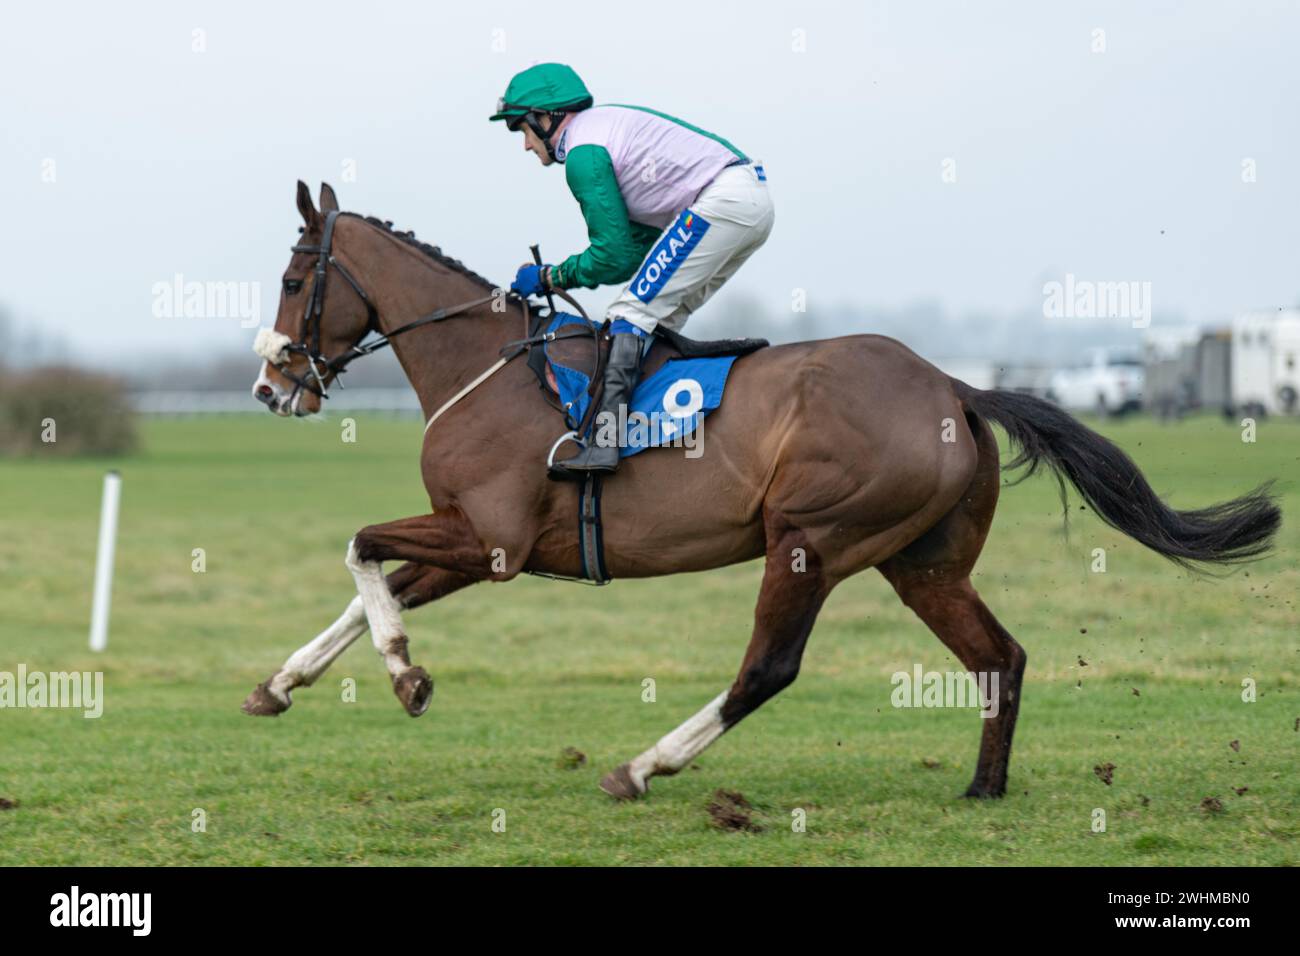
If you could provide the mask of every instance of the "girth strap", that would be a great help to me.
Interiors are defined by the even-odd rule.
[[[579,493],[579,521],[580,545],[583,577],[598,585],[607,584],[610,579],[605,567],[604,560],[600,502],[602,481],[599,474],[589,473]]]

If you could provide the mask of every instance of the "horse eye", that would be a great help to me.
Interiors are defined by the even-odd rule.
[[[299,279],[286,279],[283,280],[283,287],[285,292],[290,295],[297,294],[302,288],[303,284],[303,280]]]

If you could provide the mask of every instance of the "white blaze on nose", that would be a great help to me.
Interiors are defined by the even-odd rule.
[[[265,403],[277,414],[285,415],[289,412],[284,408],[285,402],[285,390],[268,376],[272,365],[267,362],[263,362],[258,376],[252,388],[252,394],[254,398]],[[261,393],[264,388],[269,388],[271,394],[270,401],[265,401]]]

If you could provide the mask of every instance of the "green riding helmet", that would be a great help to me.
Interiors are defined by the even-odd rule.
[[[516,131],[525,122],[542,141],[553,158],[549,132],[542,129],[537,118],[540,113],[557,117],[563,114],[588,108],[593,104],[593,98],[582,80],[570,66],[556,63],[546,63],[533,66],[517,74],[510,80],[504,96],[498,100],[496,113],[489,117],[490,121],[504,120],[511,131]]]

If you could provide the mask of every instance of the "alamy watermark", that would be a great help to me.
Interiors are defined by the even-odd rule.
[[[176,273],[170,281],[155,282],[151,288],[153,317],[161,318],[238,319],[241,328],[255,328],[261,324],[261,283],[256,281],[206,281],[188,280],[180,273]]]
[[[898,671],[891,676],[891,704],[896,708],[922,707],[927,708],[951,708],[980,707],[981,718],[990,719],[999,714],[999,672],[925,672],[918,662],[912,672]]]
[[[68,893],[56,893],[50,899],[51,910],[49,920],[51,926],[71,928],[84,927],[113,927],[130,928],[134,937],[150,936],[152,894],[147,892],[100,893],[82,892],[78,885],[72,885]]]
[[[17,672],[0,671],[0,709],[41,708],[83,709],[83,718],[96,719],[103,714],[103,672],[28,672],[25,664],[19,664]]]
[[[1152,308],[1151,281],[1097,281],[1077,279],[1072,273],[1067,273],[1063,282],[1053,280],[1044,284],[1042,291],[1044,296],[1043,315],[1047,318],[1117,318],[1130,319],[1134,328],[1145,328],[1150,325]]]
[[[704,417],[700,411],[704,401],[697,382],[690,380],[693,391],[687,386],[681,386],[676,394],[671,387],[664,399],[666,411],[630,412],[625,404],[620,404],[617,413],[601,411],[594,420],[593,443],[599,447],[663,447],[684,448],[686,459],[699,459],[704,451]],[[677,397],[689,393],[687,403],[675,405]]]

